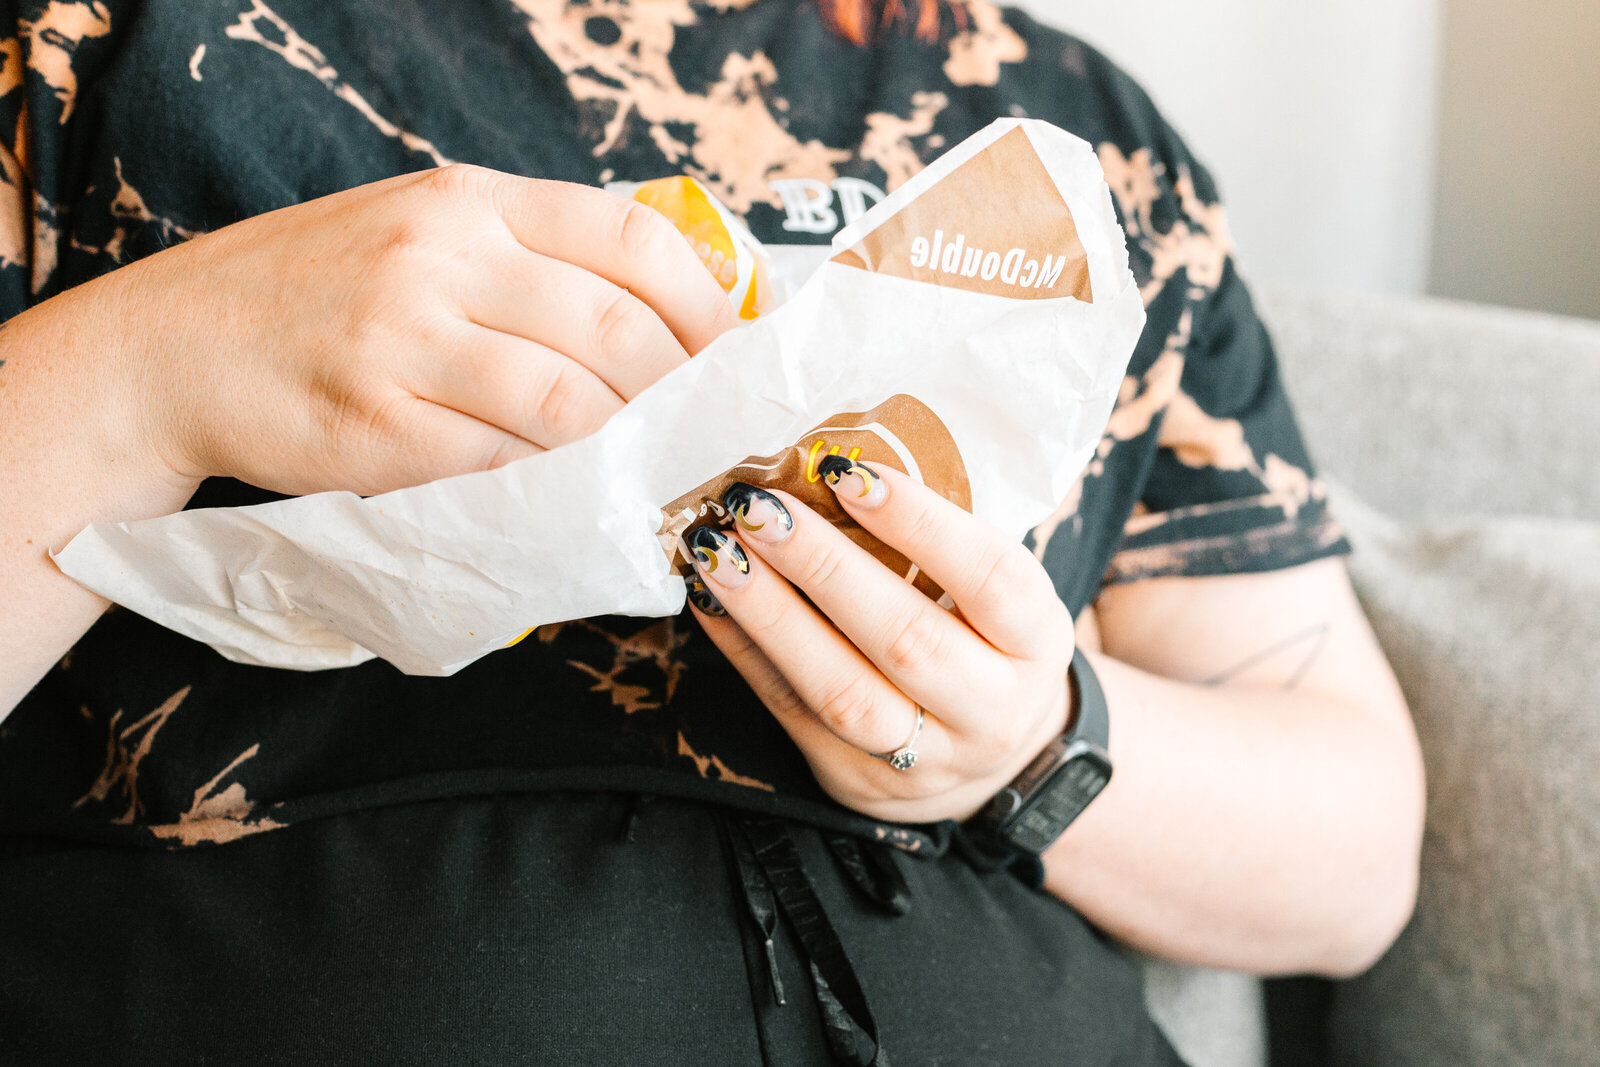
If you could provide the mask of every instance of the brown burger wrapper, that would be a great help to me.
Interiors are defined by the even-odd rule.
[[[871,535],[851,518],[818,472],[818,465],[825,456],[838,455],[876,467],[887,467],[918,478],[945,498],[970,512],[972,506],[971,489],[960,451],[946,426],[928,407],[915,398],[900,393],[868,411],[840,413],[824,421],[784,451],[764,457],[752,457],[668,504],[658,536],[677,573],[686,574],[693,570],[693,556],[684,543],[691,531],[706,524],[727,530],[733,526],[733,519],[721,502],[726,491],[737,482],[786,491],[826,519],[896,573],[937,601],[944,591],[906,557]]]
[[[1088,260],[1072,214],[1020,126],[1003,135],[833,259],[835,263],[881,274],[1013,299],[1038,300],[1068,296],[1087,303],[1093,302]],[[978,214],[970,209],[975,203],[984,206]],[[995,190],[1005,190],[1009,195],[995,196]]]

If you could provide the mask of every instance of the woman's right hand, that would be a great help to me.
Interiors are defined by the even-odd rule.
[[[133,388],[139,435],[186,481],[221,474],[290,495],[337,488],[369,494],[490,467],[583,437],[598,428],[629,399],[739,321],[725,294],[672,224],[650,208],[596,189],[459,165],[392,178],[248,219],[147,258],[100,280],[114,291],[122,337],[116,365]]]

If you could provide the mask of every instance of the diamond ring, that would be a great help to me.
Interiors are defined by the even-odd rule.
[[[925,711],[920,705],[916,705],[917,715],[913,731],[909,740],[897,749],[886,753],[868,753],[875,758],[882,760],[898,771],[906,771],[915,766],[918,756],[915,746],[924,725]]]

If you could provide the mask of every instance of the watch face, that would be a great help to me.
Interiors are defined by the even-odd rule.
[[[1016,846],[1032,852],[1041,852],[1051,844],[1109,782],[1112,770],[1109,761],[1096,750],[1084,748],[1070,755],[1040,787],[1024,801],[1023,807],[1003,829],[1004,835]]]

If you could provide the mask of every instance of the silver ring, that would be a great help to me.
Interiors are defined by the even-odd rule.
[[[909,740],[897,749],[886,753],[869,753],[874,758],[884,761],[897,771],[906,771],[915,766],[919,755],[914,746],[919,738],[924,724],[925,712],[921,705],[916,705],[917,715],[913,731]]]

